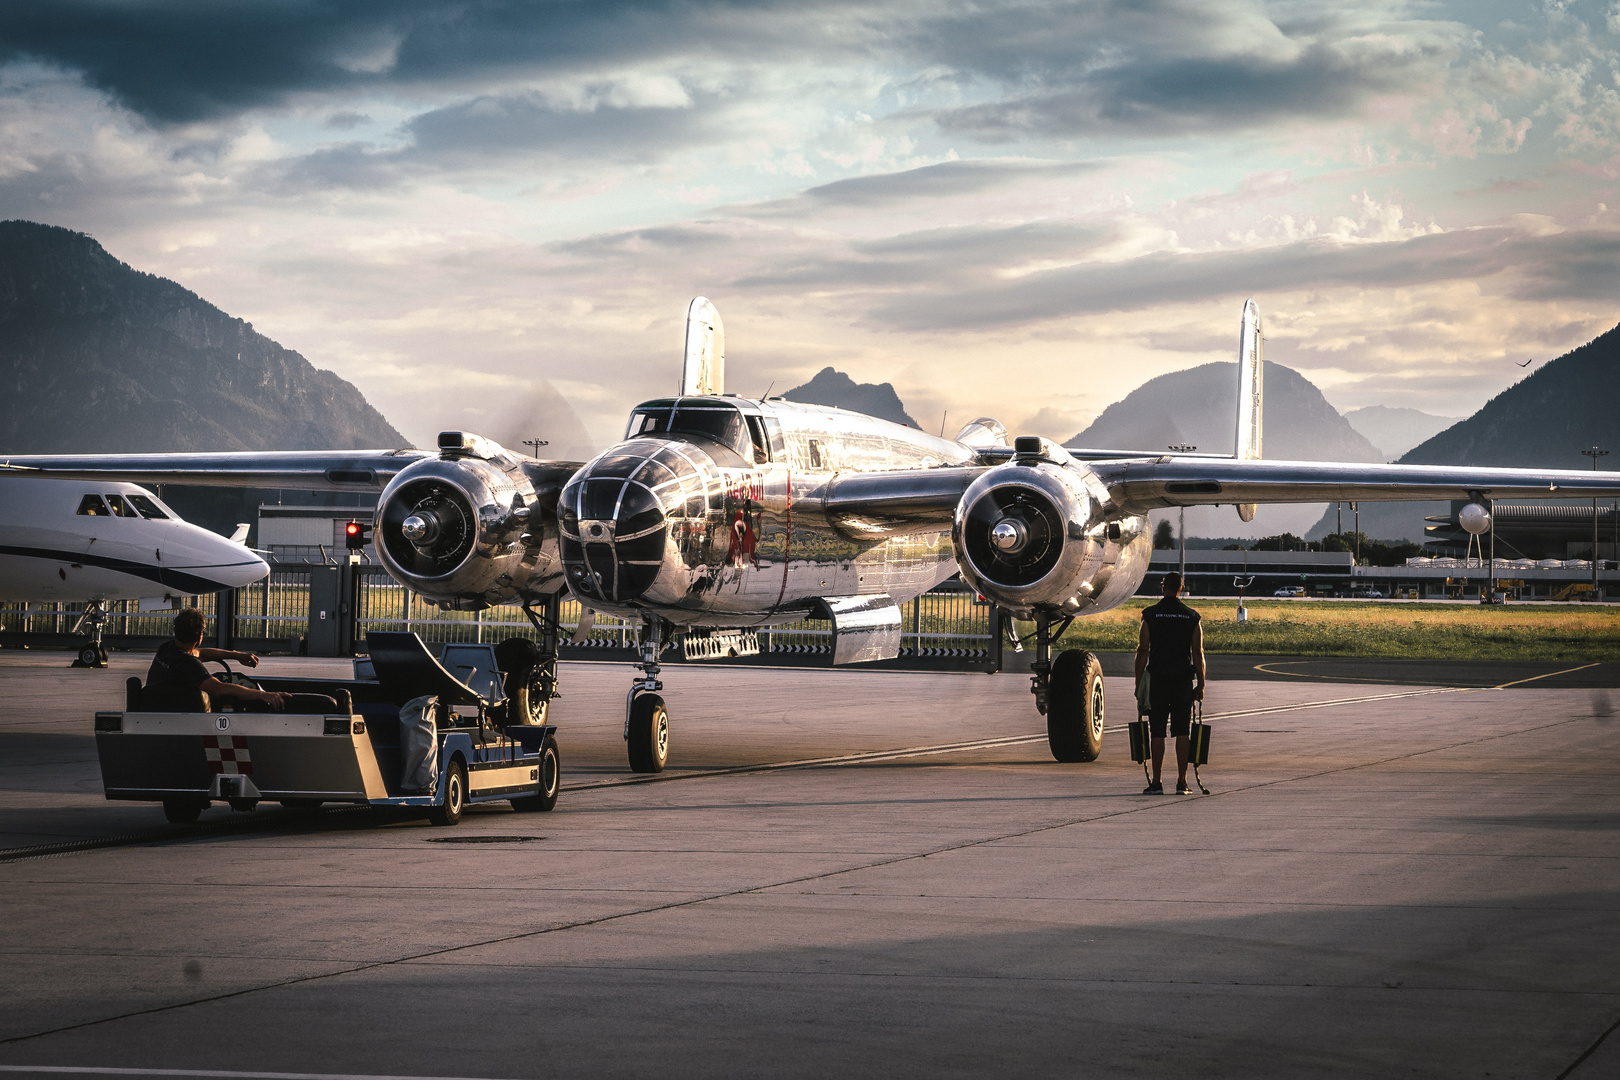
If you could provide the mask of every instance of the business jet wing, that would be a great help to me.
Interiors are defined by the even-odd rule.
[[[60,455],[12,455],[0,458],[0,476],[9,475],[88,480],[116,479],[145,484],[182,484],[223,487],[282,488],[309,490],[380,490],[403,468],[434,453],[415,449],[338,451],[257,451],[206,453],[92,454]]]

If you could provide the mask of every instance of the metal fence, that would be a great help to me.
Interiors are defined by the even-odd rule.
[[[497,642],[505,638],[539,636],[518,605],[499,606],[476,612],[443,611],[393,580],[379,567],[363,566],[356,569],[354,638],[361,642],[369,630],[412,631],[428,642]],[[230,622],[230,638],[267,651],[297,651],[311,633],[311,566],[279,566],[264,580],[237,590],[223,605]],[[902,657],[967,662],[989,660],[992,649],[992,608],[970,591],[940,590],[902,604]],[[85,605],[0,603],[0,634],[28,635],[31,639],[70,634]],[[770,657],[831,656],[834,630],[829,620],[806,619],[760,632],[761,653]],[[172,610],[140,612],[135,601],[112,602],[105,634],[114,647],[140,644],[139,639],[168,637],[172,631]],[[599,613],[586,637],[565,647],[572,650],[631,651],[636,646],[638,622]],[[560,613],[567,636],[576,632],[583,611],[578,601],[564,600]],[[211,620],[222,607],[214,595],[186,597],[180,605],[200,608]]]

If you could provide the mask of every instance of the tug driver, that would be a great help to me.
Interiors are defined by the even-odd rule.
[[[176,615],[174,622],[174,639],[163,643],[158,649],[148,672],[147,687],[178,692],[201,690],[212,699],[225,698],[262,702],[279,711],[286,706],[288,694],[268,692],[223,681],[213,676],[203,665],[204,660],[233,660],[250,667],[257,667],[258,657],[251,653],[200,647],[206,620],[199,610],[187,608]]]
[[[1175,739],[1179,775],[1177,794],[1191,793],[1186,777],[1189,760],[1189,741],[1192,703],[1203,698],[1206,670],[1199,613],[1179,600],[1183,585],[1181,573],[1173,571],[1165,574],[1161,584],[1162,600],[1144,610],[1134,670],[1138,689],[1145,672],[1150,676],[1148,688],[1152,768],[1152,780],[1142,794],[1163,794],[1161,775],[1167,725]]]

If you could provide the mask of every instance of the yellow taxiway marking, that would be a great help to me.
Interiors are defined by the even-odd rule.
[[[1501,689],[1558,675],[1570,673],[1598,666],[1600,662],[1591,662],[1560,671],[1551,672],[1494,686],[1492,689]]]
[[[1309,678],[1335,682],[1367,682],[1385,684],[1394,683],[1398,680],[1365,678],[1293,672],[1281,670],[1271,664],[1256,664],[1253,670],[1290,677]],[[1598,666],[1602,662],[1591,662],[1567,669],[1545,673],[1489,687],[1460,687],[1444,688],[1450,690],[1469,690],[1502,689],[1559,675],[1566,674]],[[1279,665],[1286,665],[1322,662],[1313,660],[1306,661],[1274,662]]]

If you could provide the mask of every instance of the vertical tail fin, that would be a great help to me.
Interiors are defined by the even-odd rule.
[[[1237,414],[1234,457],[1239,460],[1258,460],[1262,455],[1263,411],[1263,330],[1257,303],[1250,298],[1244,305],[1241,323],[1238,362]],[[1245,522],[1254,520],[1258,504],[1238,504],[1238,516]]]
[[[724,391],[724,372],[725,346],[723,325],[716,306],[707,298],[700,296],[691,301],[687,315],[684,359],[680,391],[681,395],[721,395]]]

